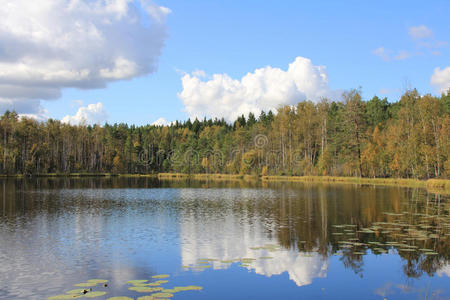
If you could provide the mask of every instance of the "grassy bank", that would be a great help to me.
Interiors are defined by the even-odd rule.
[[[450,180],[444,179],[434,179],[424,180],[396,178],[371,178],[349,177],[319,176],[262,176],[260,177],[252,175],[232,174],[196,174],[174,173],[144,174],[122,174],[100,173],[48,173],[44,174],[36,174],[32,177],[108,177],[113,176],[129,178],[156,178],[166,180],[182,180],[186,179],[223,181],[232,180],[260,180],[266,182],[300,182],[323,183],[336,183],[359,184],[394,186],[425,188],[430,191],[443,192],[450,195]],[[0,178],[23,178],[28,176],[21,174],[14,174],[6,175],[0,174]]]
[[[433,189],[449,191],[450,193],[450,180],[438,179],[430,179],[426,181],[426,185],[427,189]]]
[[[413,179],[391,178],[371,178],[349,177],[320,176],[263,176],[261,180],[268,181],[282,181],[315,182],[324,182],[347,183],[363,184],[384,185],[390,185],[410,187],[426,187],[426,181],[422,180]]]
[[[29,175],[19,174],[0,174],[0,178],[16,178],[35,177],[102,177],[117,176],[117,175],[109,173],[40,173],[38,174]]]
[[[349,177],[318,176],[262,176],[260,180],[267,181],[282,181],[295,182],[338,183],[363,184],[375,185],[394,186],[408,187],[425,188],[432,192],[442,192],[446,194],[450,194],[450,180],[444,179],[436,179],[422,180],[414,179],[392,178],[371,178]]]
[[[158,176],[159,179],[186,179],[209,180],[259,180],[258,176],[247,175],[233,174],[194,174],[174,173],[159,173]]]
[[[349,177],[317,176],[265,176],[259,177],[247,175],[214,174],[194,174],[172,173],[158,173],[158,179],[188,179],[211,180],[257,180],[259,179],[266,182],[274,182],[278,181],[293,182],[329,183],[365,184],[374,185],[395,186],[408,187],[425,188],[431,191],[436,191],[450,193],[450,180],[440,179],[419,180],[417,179],[389,178],[371,178]]]

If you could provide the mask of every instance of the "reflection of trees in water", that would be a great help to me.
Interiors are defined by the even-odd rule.
[[[439,237],[413,242],[423,248],[432,249],[439,255],[424,255],[418,252],[401,252],[397,254],[405,260],[404,271],[408,277],[420,277],[425,271],[428,275],[432,275],[449,261],[449,246],[448,232],[444,227],[448,222],[449,209],[447,201],[448,199],[441,195],[427,194],[423,190],[394,188],[375,188],[368,186],[343,185],[322,187],[303,185],[300,198],[294,199],[286,197],[280,201],[274,209],[275,216],[279,223],[277,236],[281,246],[288,248],[296,248],[302,251],[317,251],[325,256],[335,253],[342,247],[337,243],[339,239],[331,234],[333,224],[352,224],[357,226],[356,230],[370,227],[373,223],[385,221],[389,219],[383,212],[392,212],[396,213],[407,212],[402,221],[415,227],[421,219],[412,214],[423,214],[436,216],[428,219],[427,226],[437,226]],[[361,243],[376,242],[385,243],[389,240],[404,243],[404,236],[396,236],[388,234],[383,234],[378,231],[373,234],[355,234]],[[346,267],[353,269],[355,273],[361,273],[363,264],[362,255],[353,255],[353,251],[343,251],[341,260]],[[293,185],[285,184],[284,189],[292,188]],[[367,249],[372,249],[377,247],[369,245]]]
[[[397,254],[405,260],[404,271],[408,277],[419,277],[425,272],[430,276],[447,264],[450,258],[450,248],[448,235],[449,227],[449,209],[448,196],[429,194],[419,189],[393,188],[350,185],[314,185],[310,184],[274,182],[264,184],[268,192],[276,190],[276,196],[263,199],[255,199],[252,194],[230,201],[206,201],[202,199],[188,203],[175,203],[176,209],[187,210],[193,209],[195,218],[207,218],[223,217],[224,207],[231,208],[227,211],[249,225],[259,221],[268,238],[276,237],[279,244],[285,248],[305,252],[319,252],[324,258],[343,249],[338,242],[343,238],[332,234],[334,224],[351,224],[356,225],[355,231],[370,227],[375,223],[392,222],[395,218],[382,213],[387,212],[399,214],[405,212],[400,221],[418,228],[424,222],[436,230],[437,237],[412,242],[419,247],[431,249],[439,254],[425,256],[417,252],[401,252]],[[161,181],[151,178],[135,178],[108,177],[104,178],[59,178],[13,179],[1,180],[0,207],[1,211],[0,218],[22,214],[26,211],[43,210],[50,212],[54,209],[47,202],[45,196],[41,196],[42,201],[37,203],[27,191],[55,189],[146,188],[162,187],[181,188],[261,188],[261,182],[233,181],[229,182],[191,181]],[[373,234],[363,234],[356,232],[355,236],[361,243],[396,241],[403,244],[405,236],[392,234],[382,234],[378,231]],[[343,251],[341,260],[346,267],[353,269],[355,273],[363,273],[363,255],[354,255],[353,251]],[[88,204],[100,209],[112,204],[105,202]],[[427,219],[419,218],[418,214],[433,216]],[[372,249],[376,246],[368,245],[367,249]]]
[[[362,255],[356,255],[351,252],[352,251],[347,251],[340,259],[340,260],[346,268],[350,268],[351,269],[362,278],[363,276],[363,259]]]

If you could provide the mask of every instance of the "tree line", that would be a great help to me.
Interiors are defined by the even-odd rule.
[[[364,102],[360,90],[351,90],[343,93],[342,100],[334,102],[324,98],[320,102],[302,101],[295,106],[285,106],[278,109],[276,113],[262,111],[258,117],[251,113],[247,116],[241,116],[231,124],[222,119],[208,119],[172,123],[166,126],[114,124],[96,125],[70,125],[52,119],[42,122],[27,118],[21,118],[14,112],[6,112],[0,119],[0,173],[5,174],[19,174],[76,173],[149,174],[164,172],[245,174],[264,175],[313,175],[418,178],[450,178],[450,145],[449,141],[450,123],[450,91],[438,97],[427,94],[422,96],[415,89],[406,91],[397,102],[389,102],[376,96]]]

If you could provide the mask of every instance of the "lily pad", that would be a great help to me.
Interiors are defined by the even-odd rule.
[[[139,284],[148,282],[148,280],[131,280],[125,283],[130,284],[134,284],[132,285],[136,284]]]
[[[171,289],[166,289],[162,290],[162,293],[175,293],[183,291],[200,290],[201,290],[204,288],[200,286],[194,286],[190,285],[192,286],[181,286],[175,287]]]
[[[169,293],[156,293],[151,295],[154,297],[157,298],[170,298],[174,296],[173,294]]]
[[[83,293],[85,289],[72,289],[74,290],[67,291],[66,294],[81,294]]]
[[[91,282],[86,282],[84,283],[79,283],[74,285],[74,286],[81,287],[92,287],[97,285],[97,283]]]
[[[101,296],[108,294],[107,293],[103,291],[95,291],[93,292],[88,293],[84,296],[87,298],[93,298]]]
[[[198,290],[202,290],[204,288],[200,286],[195,286],[191,285],[189,286],[184,286],[178,287],[174,287],[175,290],[182,291]]]
[[[158,279],[167,278],[171,276],[167,274],[162,274],[160,275],[155,275],[151,277],[153,278]]]
[[[154,287],[159,286],[162,284],[158,282],[154,282],[146,284],[146,286],[153,286]],[[136,284],[135,286],[137,286]]]
[[[147,293],[158,292],[163,290],[163,288],[159,287],[155,287],[137,286],[132,286],[134,287],[130,287],[127,289],[141,293]]]
[[[119,297],[113,297],[106,299],[109,300],[134,300],[133,298],[121,296],[117,296]]]
[[[167,280],[157,280],[159,281],[155,281],[154,283],[160,285],[160,284],[164,284],[170,282]]]
[[[74,299],[83,297],[83,295],[67,294],[62,294],[60,295],[52,296],[47,299],[52,300],[57,300]]]
[[[415,249],[407,248],[402,248],[398,249],[398,251],[405,252],[415,252],[416,250]]]

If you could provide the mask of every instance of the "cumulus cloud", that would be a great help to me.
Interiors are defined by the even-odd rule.
[[[398,50],[396,54],[391,50],[389,50],[384,47],[380,47],[376,49],[372,51],[372,53],[387,62],[393,60],[404,60],[410,58],[414,56],[420,55],[420,53],[412,53],[408,51],[404,50]]]
[[[255,190],[249,190],[221,192],[214,196],[193,190],[186,190],[180,191],[180,199],[187,204],[194,199],[206,199],[212,203],[220,200],[221,210],[207,210],[211,218],[197,218],[206,211],[196,205],[190,210],[181,211],[180,220],[181,259],[183,265],[196,265],[201,258],[215,258],[219,260],[211,262],[214,269],[225,269],[231,265],[221,263],[220,260],[232,260],[245,257],[255,257],[255,251],[251,248],[269,244],[277,246],[277,238],[268,236],[266,232],[276,232],[276,225],[268,222],[262,215],[254,214],[250,223],[241,221],[250,213],[246,208],[236,213],[233,203],[249,197],[256,197]],[[315,278],[326,278],[329,265],[328,260],[318,253],[303,253],[297,250],[291,249],[277,251],[276,255],[266,250],[259,253],[260,256],[275,256],[271,259],[265,260],[254,260],[247,269],[268,277],[287,273],[290,279],[298,286],[303,286],[311,284]],[[267,199],[276,199],[277,192],[268,190],[266,194]]]
[[[450,264],[447,264],[439,270],[437,272],[438,276],[441,277],[445,276],[450,277]]]
[[[441,70],[438,66],[438,68],[435,68],[430,80],[431,85],[435,86],[438,90],[438,91],[442,93],[447,92],[450,88],[450,67],[447,67]]]
[[[412,54],[409,52],[405,50],[400,50],[394,57],[395,60],[404,60],[409,58],[412,57]]]
[[[413,26],[409,28],[408,34],[415,39],[422,39],[431,37],[433,34],[433,33],[427,26],[423,25],[418,25],[420,26]]]
[[[387,50],[383,47],[379,47],[373,51],[373,55],[374,54],[379,57],[386,61],[388,61],[390,60],[389,51]]]
[[[158,126],[166,126],[170,124],[170,122],[168,122],[164,117],[163,119],[162,117],[158,119],[151,124],[151,125]]]
[[[205,74],[197,70],[193,73],[183,75],[182,80],[183,90],[177,95],[182,101],[188,114],[192,118],[200,118],[204,117],[219,118],[223,117],[229,121],[234,121],[239,115],[251,113],[259,114],[261,110],[276,110],[279,106],[295,104],[299,101],[306,99],[316,101],[323,97],[330,97],[333,93],[329,87],[326,67],[313,65],[310,59],[298,56],[289,66],[286,71],[268,66],[264,68],[259,68],[239,79],[234,79],[226,74],[215,74],[208,80],[202,80]]]
[[[104,107],[103,103],[99,102],[95,104],[90,104],[87,106],[79,108],[76,114],[72,116],[68,115],[64,117],[61,121],[72,125],[87,124],[93,125],[94,124],[102,124],[106,122],[109,116],[107,112]]]
[[[414,26],[408,29],[408,33],[413,39],[412,47],[416,48],[420,48],[420,51],[406,50],[391,50],[384,47],[380,47],[372,51],[374,55],[378,56],[385,61],[399,60],[403,60],[427,54],[436,56],[442,53],[436,49],[444,48],[448,46],[448,42],[436,40],[433,36],[433,32],[428,27],[424,25]]]
[[[68,87],[85,89],[105,87],[109,82],[128,79],[154,72],[167,34],[165,19],[170,10],[155,4],[149,0],[47,0],[36,1],[20,0],[10,1],[0,0],[0,108],[9,103],[8,109],[15,109],[20,113],[39,114],[42,108],[35,104],[42,100],[58,99],[61,95],[61,89]],[[29,104],[28,108],[23,107],[25,103]]]

